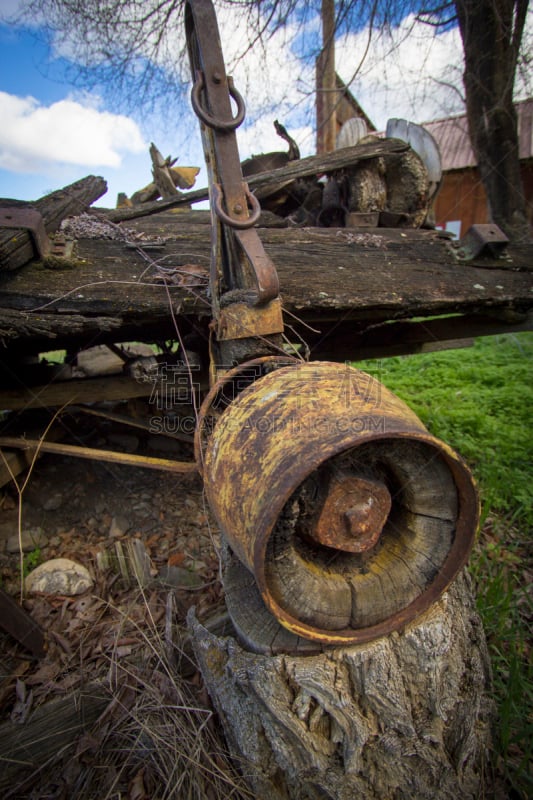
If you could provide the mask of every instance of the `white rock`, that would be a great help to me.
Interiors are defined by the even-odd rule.
[[[69,559],[57,558],[46,562],[40,565],[25,578],[25,587],[28,592],[41,592],[47,594],[53,594],[71,596],[81,594],[93,587],[93,581],[87,569],[83,566]]]
[[[46,511],[53,511],[57,510],[62,506],[63,502],[63,496],[60,492],[56,492],[44,500],[42,508]]]
[[[129,530],[131,526],[128,520],[124,516],[118,515],[113,517],[110,526],[108,533],[110,537],[114,538],[118,538],[124,535]]]

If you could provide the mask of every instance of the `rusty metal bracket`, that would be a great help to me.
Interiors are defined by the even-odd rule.
[[[226,214],[222,206],[223,192],[222,188],[219,184],[214,183],[212,188],[213,192],[213,198],[215,211],[221,222],[237,230],[244,230],[253,227],[259,220],[261,209],[259,202],[255,196],[251,193],[247,184],[243,181],[243,191],[252,208],[252,214],[248,218],[239,220]],[[243,209],[235,207],[233,212],[241,214]]]
[[[279,284],[275,267],[265,253],[257,232],[252,229],[260,217],[260,205],[243,178],[235,131],[245,118],[245,105],[230,76],[226,75],[216,16],[211,0],[188,0],[185,6],[185,23],[190,62],[194,84],[191,95],[192,106],[200,121],[208,175],[212,215],[212,245],[211,288],[215,321],[219,315],[221,297],[239,293],[251,307],[265,306],[278,298]],[[280,333],[283,329],[280,313],[270,317],[273,321],[272,328],[266,334]],[[253,315],[248,315],[245,328],[253,330]],[[262,314],[258,324],[263,336],[265,318]],[[234,114],[232,102],[237,106]]]
[[[42,215],[35,208],[12,206],[4,206],[0,208],[0,228],[6,228],[27,230],[31,238],[38,256],[42,258],[49,254],[50,250],[50,242],[44,224]]]
[[[226,307],[221,308],[216,329],[218,341],[223,341],[269,335],[274,330],[278,329],[282,320],[281,301],[277,298],[260,307],[251,307],[243,302],[235,302]]]
[[[509,240],[500,228],[494,224],[475,224],[470,227],[466,233],[458,242],[454,242],[453,244],[456,257],[462,261],[470,261],[480,256],[486,256],[490,258],[501,258],[505,253]]]

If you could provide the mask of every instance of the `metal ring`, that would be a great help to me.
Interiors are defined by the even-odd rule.
[[[227,79],[229,93],[237,105],[237,113],[235,117],[228,121],[219,120],[211,115],[201,107],[200,94],[205,85],[203,73],[199,70],[197,73],[197,78],[191,93],[191,103],[196,114],[203,123],[211,128],[222,131],[230,131],[234,130],[240,126],[244,119],[246,110],[244,100],[234,86],[233,80],[230,76]]]
[[[222,199],[223,193],[220,187],[215,184],[213,185],[214,203],[215,212],[223,224],[225,224],[232,228],[244,230],[252,227],[258,222],[261,211],[261,207],[259,202],[255,196],[250,191],[247,184],[243,182],[243,189],[247,199],[252,207],[250,216],[246,219],[241,220],[237,220],[226,213],[222,207]]]

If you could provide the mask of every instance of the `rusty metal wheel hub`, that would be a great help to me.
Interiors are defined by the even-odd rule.
[[[266,606],[284,627],[304,638],[331,644],[364,641],[397,629],[429,607],[448,586],[467,559],[477,524],[478,506],[475,485],[467,467],[448,446],[430,435],[415,414],[399,399],[369,375],[345,365],[326,362],[280,363],[271,371],[265,371],[222,409],[210,434],[203,439],[202,462],[207,498],[233,551],[253,575]]]

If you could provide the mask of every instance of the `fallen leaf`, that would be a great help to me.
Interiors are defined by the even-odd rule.
[[[148,800],[148,795],[145,788],[144,781],[144,775],[145,769],[141,768],[135,776],[130,782],[128,786],[128,792],[127,796],[128,800]]]
[[[32,686],[39,684],[45,684],[55,679],[61,670],[61,665],[56,662],[51,662],[49,663],[45,663],[41,666],[31,675],[26,678],[27,685]]]
[[[171,554],[170,554],[168,558],[168,562],[167,562],[169,566],[180,566],[184,563],[185,559],[185,553],[181,552],[176,552]]]
[[[25,722],[30,712],[33,701],[33,691],[27,692],[25,683],[19,679],[17,679],[16,686],[16,695],[17,699],[11,713],[11,722],[23,724]]]

